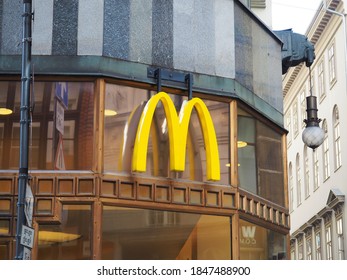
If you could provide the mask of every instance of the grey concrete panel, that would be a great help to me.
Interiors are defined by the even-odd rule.
[[[103,27],[104,5],[104,0],[79,0],[78,17],[78,55],[102,55],[103,43]]]
[[[54,0],[53,17],[53,29],[52,52],[53,55],[77,55],[77,36],[78,14],[78,0]]]
[[[241,84],[249,90],[253,91],[253,57],[252,46],[253,42],[252,37],[252,21],[250,17],[237,5],[234,6],[235,24],[235,71],[235,79]]]
[[[130,41],[129,45],[130,49],[130,55],[129,59],[132,61],[141,62],[149,64],[153,63],[152,62],[152,0],[141,1],[137,0],[131,0],[130,5]]]
[[[281,51],[279,44],[272,39],[264,30],[264,29],[255,22],[253,22],[252,32],[253,42],[253,76],[254,92],[264,100],[281,112],[283,111],[283,103],[282,84]]]
[[[215,56],[215,74],[219,76],[231,78],[235,78],[235,44],[234,21],[234,3],[229,0],[220,0],[215,2]]]
[[[50,55],[52,52],[52,41],[53,19],[53,4],[54,0],[35,0],[34,4],[35,12],[35,19],[33,23],[33,31],[32,52],[33,54],[46,55]]]
[[[199,73],[203,73],[208,74],[215,75],[215,22],[214,5],[215,1],[205,0],[195,0],[194,5],[194,18],[195,40],[194,44],[195,48],[195,71]]]
[[[130,0],[104,0],[104,29],[103,40],[104,44],[103,49],[103,55],[123,59],[129,59],[129,49],[130,9]]]
[[[173,68],[173,42],[174,38],[173,27],[173,0],[168,0],[164,1],[160,0],[153,0],[152,19],[152,64],[160,66],[167,68]]]
[[[22,22],[23,4],[21,0],[2,0],[2,21],[1,44],[1,54],[7,54],[11,55],[20,54],[22,49]]]
[[[2,38],[2,30],[3,14],[3,0],[0,0],[0,54],[1,54]]]

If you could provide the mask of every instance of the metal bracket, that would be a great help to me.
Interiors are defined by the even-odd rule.
[[[188,97],[189,101],[192,97],[193,79],[193,74],[191,73],[186,74],[181,72],[173,71],[165,69],[148,67],[147,70],[147,77],[157,79],[157,91],[160,92],[162,87],[162,81],[164,80],[179,83],[183,83],[186,87],[188,91]]]

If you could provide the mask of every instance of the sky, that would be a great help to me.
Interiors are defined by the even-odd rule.
[[[318,8],[322,0],[272,0],[272,12],[273,16],[272,21],[272,30],[280,30],[292,28],[295,33],[305,34],[306,31]]]

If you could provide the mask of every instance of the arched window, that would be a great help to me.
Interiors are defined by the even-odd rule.
[[[324,180],[327,180],[329,178],[330,174],[330,170],[329,155],[329,150],[328,135],[328,131],[327,122],[328,121],[324,120],[322,126],[323,129],[325,133],[323,145],[322,144],[323,152],[323,175]]]
[[[342,164],[341,159],[341,151],[340,132],[340,123],[338,106],[336,104],[333,111],[333,115],[334,135],[334,140],[335,166],[335,170],[337,170],[341,165]]]
[[[306,145],[304,147],[304,172],[305,176],[304,179],[305,193],[305,197],[306,199],[309,195],[310,189],[310,171],[309,164],[308,153],[308,149]]]
[[[293,189],[293,175],[292,164],[290,161],[289,166],[289,210],[292,211],[293,209],[293,204],[294,206],[293,202],[294,198]]]
[[[299,206],[301,203],[301,173],[300,162],[300,158],[299,154],[297,154],[296,159],[296,170],[297,190],[297,205]]]

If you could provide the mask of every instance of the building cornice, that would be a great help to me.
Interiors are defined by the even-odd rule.
[[[307,36],[309,41],[311,41],[314,45],[317,43],[326,27],[332,16],[332,14],[324,10],[323,3],[321,3],[308,28],[305,35]],[[303,64],[302,64],[290,69],[283,77],[283,96],[286,96],[303,66]],[[341,6],[342,2],[341,0],[331,0],[327,4],[328,8],[332,10],[337,10]]]

